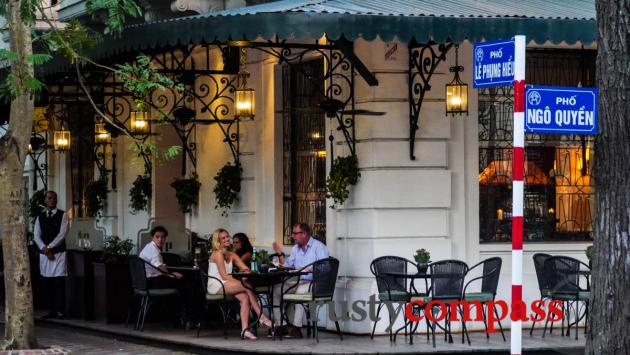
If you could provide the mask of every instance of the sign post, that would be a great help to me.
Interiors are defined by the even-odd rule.
[[[523,227],[524,175],[525,159],[524,144],[524,125],[525,91],[526,43],[525,35],[515,36],[514,87],[513,148],[513,196],[512,201],[513,205],[512,234],[512,294],[511,341],[511,354],[522,354],[522,322],[524,309],[520,308],[523,304],[522,297],[523,292],[522,288],[523,242]]]
[[[523,233],[523,195],[524,185],[523,181],[525,164],[524,159],[524,121],[525,99],[525,64],[526,42],[525,36],[517,35],[512,39],[479,43],[474,45],[473,60],[474,67],[473,84],[475,88],[491,87],[505,85],[514,85],[513,144],[513,156],[512,241],[512,287],[511,304],[512,308],[511,321],[511,354],[520,355],[522,351],[522,332],[523,306],[522,295]]]

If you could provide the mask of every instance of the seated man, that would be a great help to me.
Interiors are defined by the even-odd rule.
[[[318,260],[324,259],[329,257],[329,252],[326,245],[311,237],[311,229],[307,223],[298,223],[292,227],[292,238],[295,243],[288,258],[285,259],[280,246],[274,242],[273,247],[274,251],[279,255],[279,262],[286,267],[300,269]],[[287,337],[296,337],[301,338],[302,334],[300,328],[304,323],[305,313],[302,306],[292,307],[293,315],[289,317],[290,326],[287,331]],[[312,274],[301,276],[297,286],[287,292],[291,293],[303,294],[308,292],[312,278]],[[274,302],[279,302],[281,294],[281,285],[274,286]],[[274,321],[280,325],[280,312],[278,308],[274,308]],[[285,284],[285,289],[293,285],[298,281],[290,281]]]
[[[191,308],[196,304],[194,298],[194,292],[189,286],[194,280],[186,280],[182,274],[177,272],[170,272],[162,260],[161,249],[165,244],[168,231],[162,226],[156,226],[150,232],[152,239],[142,250],[139,257],[151,265],[145,265],[148,287],[152,289],[171,288],[177,289],[183,297],[185,301],[185,309],[187,313],[188,322],[191,323],[198,313]],[[193,326],[191,324],[186,326]]]

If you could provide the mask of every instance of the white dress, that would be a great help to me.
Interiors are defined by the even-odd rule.
[[[221,283],[215,279],[211,278],[208,279],[207,290],[208,294],[217,294],[223,292],[222,284],[225,284],[226,280],[222,279],[217,266],[215,262],[209,262],[209,266],[208,275],[215,277],[221,281]],[[226,273],[231,275],[233,268],[232,260],[231,262],[224,261]]]

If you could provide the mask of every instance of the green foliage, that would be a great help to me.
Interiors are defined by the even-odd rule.
[[[270,260],[269,255],[267,250],[259,250],[261,251],[257,251],[257,258],[256,258],[259,265],[268,265]]]
[[[416,249],[416,254],[414,256],[415,261],[420,264],[425,264],[430,262],[430,254],[426,249],[422,248],[417,250]]]
[[[107,199],[107,187],[108,181],[107,177],[103,175],[98,179],[90,183],[85,187],[84,194],[86,200],[87,214],[92,217],[100,216],[100,213],[104,206]]]
[[[43,34],[40,39],[44,41],[51,52],[59,51],[69,60],[74,63],[80,53],[87,49],[94,48],[96,44],[101,40],[101,36],[97,33],[89,30],[82,25],[78,20],[73,19],[65,23],[65,27],[54,31],[50,31]]]
[[[349,196],[349,186],[357,183],[360,176],[358,168],[358,160],[356,154],[344,157],[338,157],[333,161],[333,165],[331,169],[330,174],[326,180],[326,197],[334,200],[332,207],[333,209],[337,206],[344,203]]]
[[[222,215],[227,216],[229,210],[234,202],[238,200],[238,194],[241,188],[241,181],[243,169],[239,162],[234,165],[228,163],[220,169],[214,179],[216,181],[216,185],[214,189],[217,204],[214,209],[223,208]]]
[[[129,256],[130,253],[134,246],[133,242],[128,239],[122,240],[117,236],[112,236],[104,238],[103,245],[102,261],[106,263],[110,262],[112,263],[121,261],[121,258]]]
[[[31,219],[31,223],[34,224],[37,217],[40,213],[44,211],[44,209],[42,206],[46,191],[43,189],[36,191],[30,199],[29,204],[29,216]]]
[[[17,61],[19,58],[17,53],[9,50],[8,49],[0,48],[0,59],[4,60],[13,61]]]
[[[3,340],[1,344],[0,342],[0,351],[2,351],[3,352],[8,350],[11,349],[15,341],[13,337],[12,338],[6,339]]]
[[[160,164],[173,159],[182,152],[183,148],[179,145],[174,145],[161,150],[157,146],[156,142],[134,142],[129,144],[128,149],[136,155],[132,158],[131,165],[135,168],[141,167],[144,163],[145,167],[145,174],[149,174],[151,171],[150,161],[143,159],[143,156],[149,157],[153,156],[158,164]],[[159,140],[157,136],[155,140]]]
[[[106,27],[104,31],[106,33],[121,33],[127,17],[136,18],[142,16],[142,9],[132,0],[88,0],[86,4],[87,11],[91,14],[94,19],[99,19],[99,10],[105,10],[107,14],[107,19],[105,23]]]
[[[32,63],[35,65],[41,65],[52,59],[52,56],[49,54],[32,54],[28,56],[27,57],[27,61]]]
[[[131,213],[136,214],[140,211],[146,210],[148,202],[152,195],[152,188],[151,177],[148,175],[138,175],[135,181],[132,183],[132,187],[129,192]]]
[[[592,245],[586,248],[585,253],[589,261],[591,261],[594,255],[594,248]]]
[[[149,92],[159,89],[160,90],[166,87],[173,87],[180,92],[183,90],[183,86],[177,85],[168,77],[160,74],[150,66],[150,59],[146,56],[141,54],[136,57],[136,63],[117,64],[117,71],[119,72],[123,87],[137,98],[142,98],[147,96]]]
[[[181,212],[185,213],[189,213],[192,211],[192,207],[198,203],[199,189],[200,191],[201,184],[198,180],[198,176],[194,173],[193,177],[181,179],[177,178],[169,185],[175,189],[175,191],[179,206]]]

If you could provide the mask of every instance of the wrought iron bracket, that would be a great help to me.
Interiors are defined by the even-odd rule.
[[[28,154],[31,158],[35,174],[33,181],[33,191],[38,191],[38,177],[43,183],[43,189],[47,191],[47,176],[48,158],[47,151],[53,147],[47,144],[47,135],[33,132],[31,136],[31,149]],[[44,155],[44,162],[40,163],[41,156]]]
[[[445,60],[447,52],[453,47],[454,43],[450,42],[447,43],[437,44],[435,42],[419,43],[413,37],[409,44],[408,90],[409,108],[410,117],[409,122],[410,133],[409,137],[410,151],[410,160],[416,160],[414,152],[416,133],[419,128],[419,121],[421,108],[426,92],[431,90],[430,80],[440,62]]]

